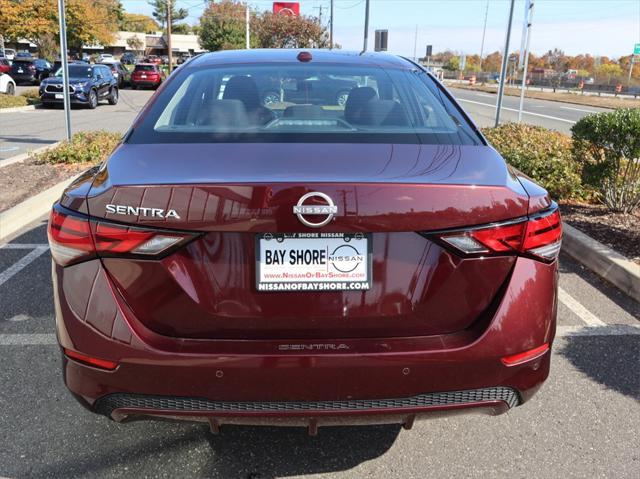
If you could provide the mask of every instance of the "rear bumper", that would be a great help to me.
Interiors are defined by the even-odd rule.
[[[116,370],[105,371],[65,358],[63,362],[65,383],[77,399],[91,410],[121,420],[137,416],[184,418],[218,424],[241,421],[260,424],[266,419],[298,418],[303,425],[320,422],[358,423],[362,420],[409,423],[420,415],[477,411],[498,414],[526,401],[536,392],[549,374],[550,352],[518,365],[504,366],[501,357],[522,352],[553,341],[555,329],[557,277],[556,264],[548,265],[520,257],[490,322],[473,330],[447,335],[427,337],[335,340],[348,346],[346,353],[329,350],[279,351],[279,341],[199,340],[176,340],[153,333],[135,319],[113,287],[99,261],[91,261],[62,269],[54,265],[54,283],[58,337],[62,347],[118,362]],[[67,297],[64,293],[85,290],[87,281],[94,283],[88,298]]]
[[[69,95],[71,104],[76,104],[85,105],[89,103],[88,94],[80,90],[79,90]],[[64,98],[55,98],[55,93],[43,92],[41,95],[41,102],[51,104],[64,104]]]
[[[157,86],[161,84],[161,80],[155,81],[151,81],[137,80],[131,79],[129,83],[133,86],[142,87],[153,87]]]

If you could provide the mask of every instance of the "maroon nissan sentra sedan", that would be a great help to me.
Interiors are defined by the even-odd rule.
[[[561,238],[561,217],[546,191],[506,165],[443,86],[419,65],[388,54],[360,54],[334,51],[252,50],[204,54],[182,65],[153,96],[107,161],[74,181],[53,208],[48,230],[52,256],[57,328],[66,385],[83,406],[118,421],[142,417],[183,419],[208,422],[214,432],[225,423],[302,425],[314,434],[318,426],[349,423],[401,423],[408,429],[416,418],[469,411],[499,414],[528,401],[548,376],[556,320],[557,260]]]

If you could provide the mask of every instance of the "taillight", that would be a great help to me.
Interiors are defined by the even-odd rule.
[[[89,217],[66,211],[56,206],[52,211],[49,222],[48,231],[49,242],[52,256],[55,262],[63,266],[68,265],[96,257],[133,256],[139,255],[145,257],[163,255],[179,245],[183,244],[195,237],[192,233],[187,233],[130,226],[90,219]]]
[[[111,370],[115,370],[118,365],[116,362],[98,358],[93,357],[70,349],[64,348],[64,354],[69,358],[84,364],[103,369],[113,371]]]
[[[554,209],[539,215],[498,224],[434,233],[424,233],[424,235],[434,239],[439,243],[461,255],[473,257],[484,256],[511,255],[522,255],[534,257],[540,260],[551,262],[557,257],[561,246],[562,228],[560,214],[556,206]]]

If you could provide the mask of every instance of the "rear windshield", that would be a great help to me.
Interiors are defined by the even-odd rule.
[[[131,143],[155,143],[233,141],[316,142],[391,142],[449,144],[479,144],[481,140],[463,116],[427,74],[421,70],[397,69],[383,69],[375,66],[359,67],[327,64],[315,65],[295,63],[285,64],[251,65],[199,68],[194,67],[176,71],[176,77],[162,93],[142,122],[128,138]]]
[[[156,71],[155,67],[152,65],[136,65],[135,67],[135,71]]]
[[[20,67],[22,68],[30,66],[34,64],[34,62],[33,61],[15,60],[13,62],[13,66],[16,67]]]

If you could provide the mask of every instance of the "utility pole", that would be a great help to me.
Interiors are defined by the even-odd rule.
[[[499,127],[500,116],[503,98],[506,75],[508,66],[509,52],[509,48],[512,24],[515,0],[511,0],[508,23],[502,61],[500,76],[500,80],[497,100],[495,122],[495,127]]]
[[[414,44],[413,61],[416,62],[417,62],[417,48],[418,30],[418,25],[416,25],[414,39]]]
[[[246,43],[245,47],[246,49],[250,49],[250,13],[249,4],[247,1],[246,5],[245,16],[245,37]]]
[[[333,49],[333,37],[334,17],[334,0],[330,0],[330,24],[329,39],[330,49]]]
[[[69,76],[67,50],[66,22],[65,19],[65,0],[58,0],[59,29],[60,31],[61,58],[62,68],[63,90],[63,99],[65,114],[66,137],[69,142],[71,139],[70,102],[69,89]]]
[[[369,18],[370,4],[370,0],[366,0],[365,9],[365,13],[364,34],[364,40],[363,49],[361,53],[362,54],[366,52],[367,50],[368,36]]]
[[[168,62],[169,74],[171,74],[173,65],[172,56],[172,40],[171,42],[172,28],[171,11],[172,9],[171,0],[166,0],[167,12],[167,38],[168,58]]]
[[[526,41],[525,48],[523,53],[524,57],[523,72],[518,113],[518,122],[522,122],[522,116],[528,68],[529,54],[531,34],[532,20],[535,4],[533,0],[527,0],[525,7],[527,10],[525,11],[526,19]]]
[[[318,9],[319,11],[318,22],[321,27],[322,25],[322,19],[323,5],[321,5],[317,7],[314,7],[314,9]]]
[[[632,74],[634,66],[635,55],[632,55],[630,59],[629,73],[628,78],[628,86],[630,86],[631,82]]]
[[[482,66],[484,47],[485,41],[486,31],[488,16],[489,4],[489,0],[487,0],[485,11],[485,13],[483,31],[481,44],[480,53],[479,68],[481,72],[482,70]]]

